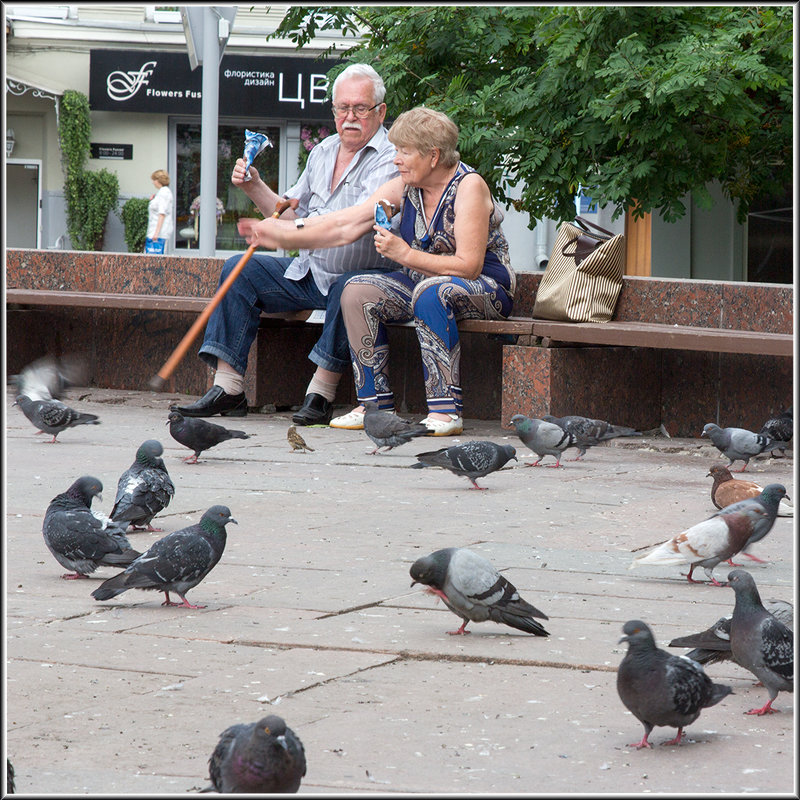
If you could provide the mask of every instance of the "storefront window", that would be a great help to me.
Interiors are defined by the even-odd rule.
[[[242,156],[245,136],[245,126],[220,124],[218,129],[217,170],[217,214],[216,249],[236,251],[247,249],[247,242],[237,233],[237,222],[240,217],[263,216],[242,190],[232,185],[230,178],[236,159]],[[176,142],[177,172],[174,186],[176,207],[176,248],[194,248],[198,247],[199,216],[196,212],[203,200],[197,201],[200,193],[201,124],[177,123],[176,128]],[[251,129],[267,134],[272,144],[258,155],[255,164],[260,176],[274,191],[278,192],[278,183],[280,148],[280,128],[256,126]]]

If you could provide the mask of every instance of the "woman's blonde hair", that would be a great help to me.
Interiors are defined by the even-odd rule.
[[[415,149],[424,155],[434,148],[439,149],[441,166],[452,167],[459,161],[460,155],[457,149],[459,131],[457,126],[446,114],[424,107],[416,107],[399,115],[391,127],[388,136],[389,140],[397,147],[407,147]]]
[[[162,186],[168,186],[170,183],[170,178],[168,174],[165,170],[155,170],[151,176],[151,180],[155,180],[159,182]]]

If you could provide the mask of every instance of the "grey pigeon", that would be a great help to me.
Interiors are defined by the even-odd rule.
[[[775,455],[777,450],[781,455],[785,455],[785,451],[793,439],[793,405],[776,416],[768,419],[759,432],[772,440],[771,455]]]
[[[115,501],[110,517],[116,522],[124,522],[136,529],[145,528],[149,532],[160,531],[150,524],[153,518],[168,505],[174,494],[175,489],[164,462],[160,457],[163,452],[163,446],[159,441],[151,439],[143,442],[137,450],[135,460],[119,479]]]
[[[536,418],[530,418],[520,414],[515,414],[510,421],[514,426],[521,441],[539,456],[538,460],[529,466],[538,466],[546,454],[556,457],[556,464],[547,466],[556,467],[562,466],[560,462],[561,455],[567,448],[576,446],[576,438],[574,434],[561,428],[557,424]]]
[[[689,562],[691,566],[686,578],[691,583],[698,583],[692,577],[693,570],[701,565],[714,586],[723,586],[713,577],[713,570],[721,562],[730,559],[746,547],[764,537],[774,524],[780,499],[785,496],[785,487],[779,484],[769,484],[758,498],[744,500],[722,509],[709,518],[683,531],[652,550],[636,556],[628,568],[633,568],[642,564],[671,565]]]
[[[557,425],[564,430],[574,435],[575,441],[572,446],[578,448],[579,452],[577,457],[573,460],[580,460],[586,453],[589,448],[601,442],[619,437],[642,436],[641,432],[629,427],[614,425],[606,421],[577,415],[570,415],[562,417],[556,417],[550,414],[542,416],[543,420]]]
[[[67,356],[58,358],[49,355],[38,359],[24,367],[18,375],[9,376],[8,383],[16,387],[15,395],[24,395],[33,400],[43,400],[60,399],[67,388],[85,383],[87,376],[87,370],[85,360],[75,356]]]
[[[470,441],[463,444],[417,454],[418,464],[412,464],[412,468],[441,467],[469,479],[475,489],[486,489],[477,484],[476,479],[500,469],[511,459],[517,460],[515,447],[508,445],[499,445],[490,441]]]
[[[722,428],[714,423],[706,423],[700,436],[708,436],[716,448],[729,459],[728,469],[737,459],[745,462],[740,472],[744,472],[749,462],[750,458],[770,449],[773,445],[772,440],[767,436],[741,428],[731,427]]]
[[[223,442],[232,439],[248,439],[252,435],[239,430],[228,429],[220,425],[198,418],[185,418],[180,412],[173,410],[169,413],[167,422],[172,437],[178,442],[193,450],[194,454],[183,459],[186,463],[196,463],[199,456],[202,452]]]
[[[669,647],[689,647],[693,648],[686,656],[704,665],[732,660],[732,656],[730,644],[730,630],[732,615],[721,618],[710,627],[703,631],[674,639],[669,643]],[[793,631],[793,607],[791,603],[780,600],[766,600],[764,604],[765,609],[788,628]]]
[[[793,692],[793,632],[764,608],[752,576],[744,570],[733,570],[728,575],[728,581],[736,597],[730,628],[730,642],[732,657],[736,663],[753,673],[769,691],[769,700],[762,708],[748,710],[747,714],[762,716],[777,711],[771,707],[780,690]]]
[[[17,395],[15,402],[21,409],[30,422],[42,432],[53,435],[52,443],[56,443],[56,436],[67,428],[85,424],[100,424],[97,415],[90,414],[76,411],[59,400],[33,400],[26,395]]]
[[[306,762],[304,748],[300,740],[291,728],[287,727],[283,719],[276,715],[270,715],[254,723],[233,725],[224,730],[209,760],[209,774],[212,786],[200,791],[216,791],[222,793],[296,793],[306,772]]]
[[[711,707],[733,692],[730,686],[713,683],[699,664],[683,656],[677,656],[658,648],[648,625],[640,620],[630,620],[623,625],[623,636],[618,643],[628,642],[628,650],[617,671],[617,691],[624,705],[643,724],[645,732],[641,741],[627,745],[637,749],[653,747],[648,738],[654,726],[678,727],[678,735],[664,745],[680,745],[684,728],[695,721],[703,708]]]
[[[63,579],[74,579],[85,578],[100,566],[125,567],[142,554],[133,550],[124,532],[127,526],[114,523],[103,516],[92,512],[91,503],[95,496],[101,497],[102,485],[99,479],[91,476],[83,476],[77,480],[65,491],[52,499],[45,513],[42,530],[45,544],[60,565],[75,572],[62,575]]]
[[[91,595],[97,600],[107,600],[133,588],[162,591],[166,594],[165,606],[180,606],[193,609],[206,607],[190,604],[186,599],[185,594],[200,583],[220,559],[226,544],[226,525],[231,522],[236,523],[226,506],[216,505],[207,510],[198,523],[171,533],[155,542],[147,551],[129,565],[125,571],[103,582]],[[183,602],[179,603],[170,601],[169,592],[176,592]]]
[[[533,617],[548,619],[546,615],[521,598],[516,588],[494,568],[488,560],[468,549],[452,547],[438,550],[415,561],[411,567],[412,587],[418,583],[428,586],[427,591],[441,598],[447,607],[464,621],[460,628],[447,634],[456,635],[471,633],[465,629],[469,621],[480,622],[488,620],[539,636],[549,636],[548,632]]]
[[[377,403],[370,401],[363,402],[365,410],[363,422],[365,433],[377,447],[369,454],[379,453],[380,448],[385,447],[387,451],[406,443],[410,442],[412,438],[426,435],[431,431],[421,423],[413,423],[387,411],[380,410]]]

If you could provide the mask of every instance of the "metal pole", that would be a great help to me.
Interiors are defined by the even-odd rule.
[[[218,17],[210,7],[204,7],[203,34],[201,142],[201,183],[200,192],[201,198],[199,224],[199,257],[213,257],[215,253],[216,229],[217,165],[218,133],[219,79],[220,51],[218,33]]]

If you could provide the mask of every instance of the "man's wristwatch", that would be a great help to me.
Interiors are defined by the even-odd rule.
[[[302,218],[296,218],[295,221],[295,227],[299,229],[304,227],[305,225],[305,220]]]

